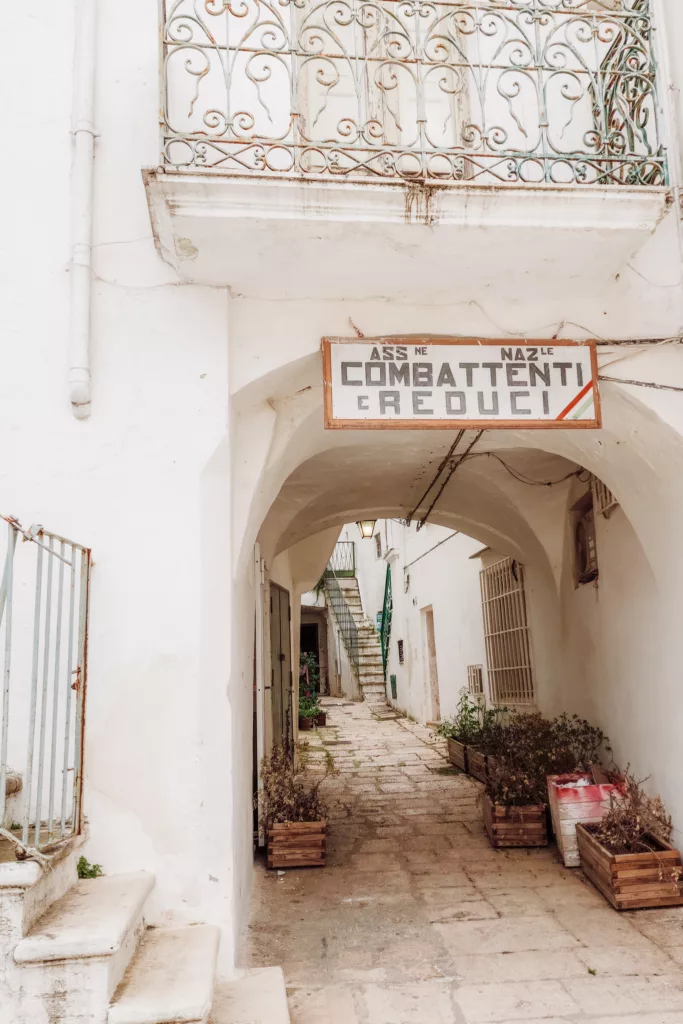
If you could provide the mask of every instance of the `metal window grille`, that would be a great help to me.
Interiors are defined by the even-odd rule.
[[[398,656],[400,664],[404,664],[404,640],[397,640],[398,650]]]
[[[532,674],[529,629],[524,587],[523,566],[514,559],[506,558],[480,571],[480,581],[484,624],[486,657],[491,699],[495,704],[528,705],[534,703],[534,691]]]
[[[613,510],[620,504],[614,495],[600,479],[593,475],[592,480],[592,486],[595,512],[608,518]]]
[[[584,584],[596,580],[599,573],[595,527],[594,509],[591,505],[581,516],[575,524],[575,555],[577,580],[578,584]]]
[[[484,691],[483,684],[483,665],[467,665],[468,686],[468,690],[471,695],[478,696],[483,695]]]
[[[378,532],[375,536],[376,556],[378,559],[382,557],[382,547],[381,536]]]

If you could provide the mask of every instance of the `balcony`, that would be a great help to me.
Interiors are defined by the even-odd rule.
[[[389,244],[392,226],[441,226],[446,251],[471,227],[550,227],[561,232],[595,228],[611,234],[605,257],[630,250],[655,227],[667,204],[668,170],[662,135],[649,0],[204,0],[164,0],[162,34],[162,154],[159,168],[146,176],[156,231],[186,277],[220,283],[227,277],[249,275],[246,265],[223,250],[228,237],[280,223],[271,242],[285,251],[294,238],[292,222],[328,224],[323,233],[333,242],[341,223],[382,225]]]

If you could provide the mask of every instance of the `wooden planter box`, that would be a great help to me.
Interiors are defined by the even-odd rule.
[[[449,737],[447,742],[449,761],[464,772],[467,772],[467,753],[468,749],[466,745],[456,740]]]
[[[299,731],[308,731],[313,729],[315,724],[315,719],[308,717],[302,717],[300,716],[298,720],[298,725]]]
[[[545,805],[507,806],[496,804],[485,793],[483,802],[484,814],[484,823],[491,843],[494,848],[507,847],[533,847],[546,846],[548,842]]]
[[[581,866],[587,877],[617,910],[629,910],[652,907],[683,905],[683,869],[680,852],[669,844],[648,837],[656,851],[633,854],[613,855],[597,841],[592,833],[597,826],[577,824],[576,829]]]
[[[612,784],[592,784],[591,776],[587,774],[556,775],[547,777],[549,802],[553,828],[559,850],[567,867],[578,867],[580,862],[576,828],[578,823],[587,824],[600,822],[604,814],[610,807],[610,798],[616,787]],[[571,785],[582,780],[591,780],[591,785]]]
[[[467,746],[467,770],[470,775],[484,783],[487,781],[487,755],[476,747]]]
[[[267,867],[271,869],[316,866],[325,866],[326,858],[326,820],[314,822],[290,822],[275,824],[267,831]]]
[[[320,711],[316,717],[315,722],[317,726],[326,726],[326,712]]]

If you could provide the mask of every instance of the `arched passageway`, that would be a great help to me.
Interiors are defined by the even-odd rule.
[[[451,477],[430,512],[429,522],[457,530],[524,564],[533,645],[537,706],[548,713],[577,712],[597,723],[611,736],[618,759],[628,762],[660,792],[677,822],[683,822],[683,805],[674,768],[681,714],[670,706],[678,678],[674,598],[681,569],[676,510],[683,498],[683,475],[677,469],[683,455],[677,408],[644,391],[636,397],[625,388],[610,384],[602,392],[605,427],[600,431],[486,431]],[[252,732],[252,681],[268,670],[270,635],[268,588],[271,581],[288,591],[292,612],[292,663],[297,664],[298,614],[302,596],[320,578],[343,524],[363,518],[422,518],[436,492],[421,500],[455,437],[448,431],[324,431],[318,357],[306,356],[250,381],[235,395],[236,440],[232,448],[232,489],[241,499],[233,505],[233,618],[232,677],[233,737],[244,758],[244,771],[235,775],[235,813],[245,839],[251,834],[253,809],[249,783],[255,758],[244,737]],[[599,522],[600,579],[597,586],[575,587],[572,510],[588,487],[592,473],[612,491],[619,504],[619,513]],[[238,873],[245,898],[249,888],[250,852],[246,842]],[[466,432],[457,451],[466,451],[475,434]],[[260,755],[270,739],[264,733],[255,752]]]

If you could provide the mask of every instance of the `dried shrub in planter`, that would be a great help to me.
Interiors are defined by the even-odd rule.
[[[642,790],[642,784],[626,771],[621,791],[612,794],[610,800],[611,805],[598,827],[592,833],[595,839],[613,855],[640,853],[657,850],[657,845],[652,840],[669,843],[673,829],[672,819],[667,813],[660,797],[650,797]]]
[[[327,818],[327,807],[319,793],[319,789],[326,776],[313,784],[304,784],[302,771],[295,768],[293,761],[286,749],[282,747],[274,747],[270,755],[266,755],[262,760],[262,804],[261,825],[265,830],[275,824],[287,822],[314,822]]]
[[[556,773],[585,772],[590,771],[592,765],[600,763],[602,750],[611,755],[612,751],[608,739],[601,730],[578,716],[565,713],[553,720],[552,726],[556,765]]]

